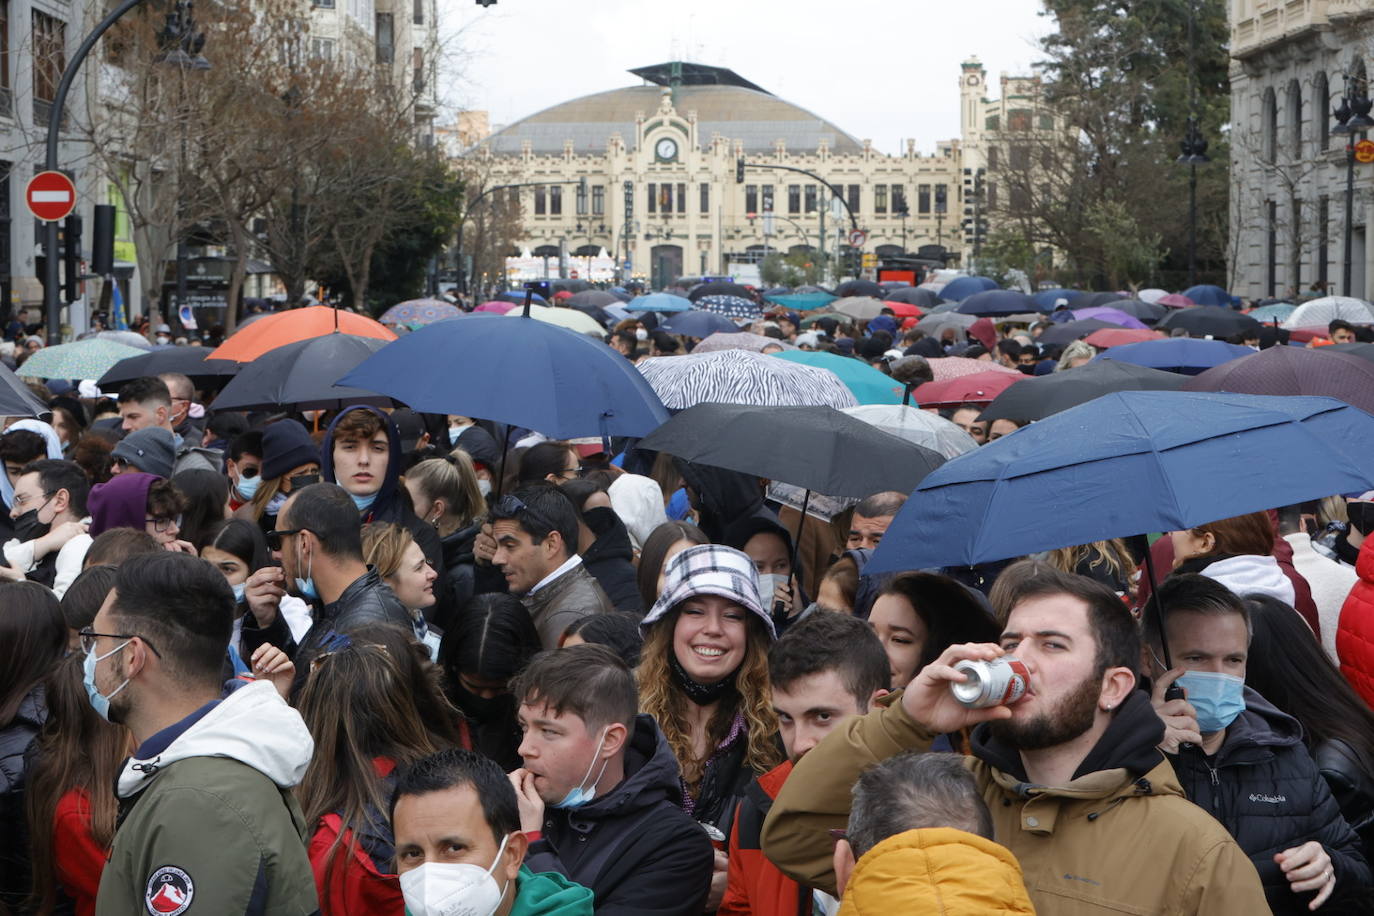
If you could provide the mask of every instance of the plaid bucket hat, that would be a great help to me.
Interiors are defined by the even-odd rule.
[[[690,547],[674,556],[664,573],[665,579],[663,591],[641,623],[641,628],[646,629],[664,617],[686,599],[702,594],[715,595],[733,601],[758,616],[764,623],[771,639],[777,637],[774,625],[759,596],[757,574],[753,561],[741,551],[720,545],[709,544]]]

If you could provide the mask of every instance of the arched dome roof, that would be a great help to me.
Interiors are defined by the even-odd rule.
[[[812,151],[825,139],[833,153],[861,153],[863,145],[837,126],[798,106],[763,91],[731,85],[680,85],[675,89],[674,109],[682,117],[695,110],[701,147],[708,148],[714,135],[743,142],[747,152],[771,152],[775,141],[782,139],[790,151]],[[648,85],[623,88],[584,96],[546,109],[518,121],[495,133],[482,144],[496,154],[520,154],[524,140],[530,140],[534,154],[562,154],[565,141],[571,140],[577,153],[604,153],[610,135],[618,132],[626,143],[633,143],[637,112],[650,120],[658,109],[663,90],[659,85]]]

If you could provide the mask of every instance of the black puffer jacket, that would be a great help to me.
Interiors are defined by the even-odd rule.
[[[340,595],[336,601],[326,605],[314,612],[312,626],[291,654],[297,670],[292,688],[292,702],[297,701],[309,673],[311,661],[326,648],[330,640],[355,628],[370,624],[392,624],[411,630],[412,620],[409,612],[380,577],[373,567],[369,566],[366,573],[350,584]]]
[[[582,554],[583,564],[603,588],[616,610],[642,617],[645,611],[638,587],[633,557],[633,550],[628,531],[612,508],[594,508],[583,512],[583,519],[597,539]]]
[[[432,621],[446,631],[451,628],[458,613],[477,592],[475,572],[475,539],[481,528],[480,523],[457,530],[441,539],[442,559],[442,568],[438,569],[440,578],[436,585],[436,593],[444,596],[442,613]]]
[[[0,846],[0,912],[19,912],[31,886],[29,842],[24,800],[27,771],[26,755],[47,718],[43,689],[40,685],[33,688],[21,702],[13,720],[0,730]]]
[[[705,831],[682,811],[675,801],[680,797],[678,765],[672,751],[651,716],[637,715],[625,755],[625,778],[605,794],[576,809],[546,808],[543,836],[530,845],[525,864],[534,872],[555,871],[594,891],[596,916],[701,916],[713,871],[713,849]]]
[[[1208,759],[1199,748],[1186,749],[1169,758],[1189,800],[1210,813],[1225,826],[1256,867],[1274,914],[1307,914],[1313,893],[1293,894],[1273,855],[1312,840],[1318,840],[1332,859],[1337,881],[1335,895],[1322,909],[1323,913],[1365,912],[1355,902],[1368,899],[1371,873],[1357,836],[1342,816],[1337,802],[1301,740],[1301,725],[1247,687],[1245,691],[1246,710],[1228,727],[1224,743],[1215,756]]]
[[[1374,847],[1374,775],[1363,768],[1352,747],[1340,739],[1332,738],[1310,749],[1312,756],[1338,803],[1344,817],[1364,843],[1367,858]]]

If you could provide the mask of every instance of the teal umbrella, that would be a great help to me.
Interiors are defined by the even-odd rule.
[[[880,404],[897,405],[902,403],[905,388],[900,382],[860,361],[847,357],[824,352],[796,350],[770,354],[775,357],[828,370],[834,373],[851,392],[860,405]]]
[[[834,301],[838,297],[824,292],[816,292],[814,293],[800,293],[771,296],[765,297],[766,301],[773,305],[779,305],[794,311],[809,311],[822,308]]]
[[[145,355],[147,351],[97,337],[44,348],[33,354],[17,370],[17,375],[38,378],[79,380],[100,378],[117,363],[127,358]]]
[[[1277,303],[1258,307],[1248,313],[1252,318],[1265,323],[1277,321],[1281,322],[1287,320],[1292,313],[1296,310],[1297,306],[1286,303]]]
[[[637,297],[624,306],[628,311],[650,312],[679,312],[688,310],[694,307],[692,302],[684,297],[662,292]]]

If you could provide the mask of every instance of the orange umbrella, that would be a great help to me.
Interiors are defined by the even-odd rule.
[[[270,350],[288,344],[338,331],[347,334],[394,341],[398,336],[372,318],[323,306],[311,306],[277,313],[257,320],[237,331],[207,357],[245,362],[252,360]]]

